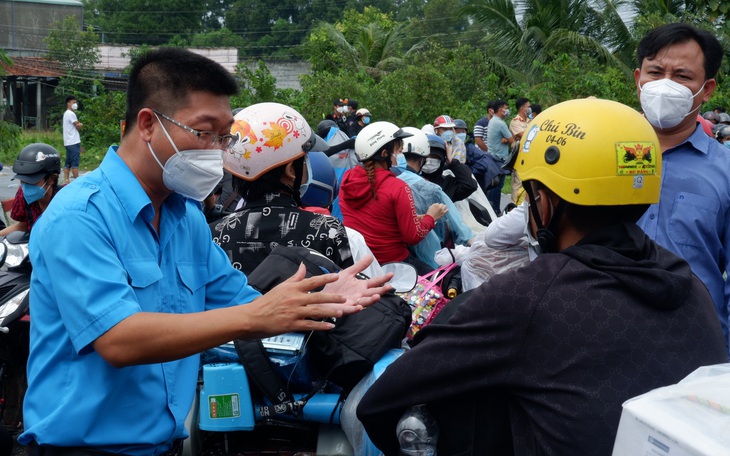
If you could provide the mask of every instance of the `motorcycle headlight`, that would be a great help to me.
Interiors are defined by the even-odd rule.
[[[5,326],[5,322],[6,318],[14,313],[19,307],[29,292],[29,287],[14,296],[0,306],[0,327]]]
[[[13,244],[6,242],[4,242],[7,252],[5,260],[5,265],[12,268],[13,267],[19,266],[28,255],[28,243],[17,244]]]

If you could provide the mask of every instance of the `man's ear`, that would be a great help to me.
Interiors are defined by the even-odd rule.
[[[139,111],[137,117],[137,124],[133,127],[138,130],[140,137],[144,142],[150,142],[153,130],[158,121],[153,111],[148,108],[144,108]]]
[[[543,187],[535,192],[535,199],[534,203],[536,203],[538,207],[538,211],[540,215],[542,226],[547,227],[553,215],[552,213],[553,209],[557,203],[552,201],[554,194]]]

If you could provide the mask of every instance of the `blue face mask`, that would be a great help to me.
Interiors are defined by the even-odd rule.
[[[370,117],[363,117],[362,121],[364,125],[368,125],[370,122]]]
[[[41,187],[34,185],[21,182],[21,186],[24,196],[24,198],[29,205],[43,198],[48,190],[44,187]]]
[[[403,153],[401,153],[396,155],[396,159],[397,163],[396,167],[402,170],[406,170],[407,164],[406,159]]]
[[[467,137],[467,133],[457,133],[456,136],[458,138],[463,142],[466,142]]]
[[[440,136],[444,141],[449,142],[453,139],[454,135],[454,131],[450,130],[446,130],[442,132]]]
[[[725,147],[730,148],[730,141],[728,141],[722,144],[726,145],[725,146]]]

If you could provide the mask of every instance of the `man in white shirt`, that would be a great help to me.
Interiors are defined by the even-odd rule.
[[[74,96],[67,96],[66,101],[67,109],[63,116],[63,138],[66,151],[66,157],[64,171],[65,182],[69,183],[69,174],[72,173],[74,179],[78,177],[78,168],[80,160],[81,147],[79,130],[83,127],[83,123],[79,122],[75,112],[78,107],[77,101]]]

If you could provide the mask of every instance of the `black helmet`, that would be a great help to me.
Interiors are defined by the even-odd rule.
[[[317,127],[317,135],[323,138],[326,138],[330,131],[331,127],[337,127],[337,125],[334,121],[329,119],[325,119],[320,122]]]
[[[454,128],[464,129],[468,129],[466,122],[462,119],[454,119],[453,123],[454,121],[455,126]]]
[[[16,174],[13,179],[19,179],[26,183],[33,184],[37,183],[47,175],[55,173],[60,175],[60,156],[57,150],[53,147],[44,143],[34,143],[27,146],[22,149],[13,165],[12,169]]]
[[[440,136],[433,134],[427,134],[428,139],[430,148],[430,154],[434,154],[439,156],[443,164],[446,160],[446,144],[444,140]]]

